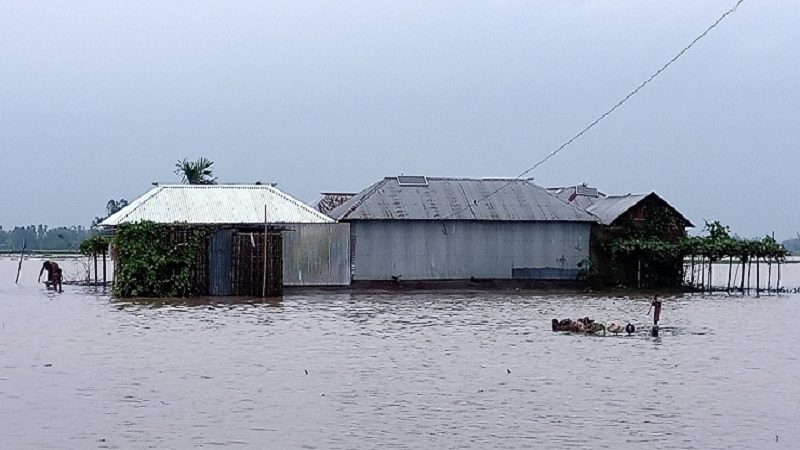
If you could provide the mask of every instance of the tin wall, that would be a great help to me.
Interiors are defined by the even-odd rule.
[[[487,279],[576,279],[579,270],[578,263],[589,258],[590,223],[568,222],[437,221],[364,221],[351,221],[353,245],[353,280],[391,280],[393,276],[405,280]]]
[[[228,296],[232,294],[232,283],[233,239],[234,230],[230,229],[216,230],[211,236],[209,240],[209,294],[213,296]]]
[[[337,224],[297,224],[289,226],[287,231],[283,231],[283,281],[285,286],[327,286],[350,285],[350,225],[345,223]]]

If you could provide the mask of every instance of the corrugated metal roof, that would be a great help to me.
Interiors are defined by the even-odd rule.
[[[527,180],[507,179],[427,178],[428,186],[411,186],[399,184],[396,177],[387,177],[366,189],[330,212],[331,217],[341,220],[444,220],[550,221],[597,222],[596,218],[575,206],[559,200],[544,189]]]
[[[148,220],[158,223],[214,224],[263,224],[265,220],[265,204],[267,208],[267,221],[272,224],[305,223],[333,223],[332,219],[317,211],[285,193],[271,186],[263,185],[159,185],[132,202],[126,207],[104,220],[100,225],[109,226]]]
[[[554,195],[559,199],[572,204],[584,210],[586,210],[606,195],[598,191],[596,196],[583,195],[578,193],[578,186],[571,186],[569,187],[547,188],[548,192]]]
[[[356,195],[355,193],[321,193],[321,197],[309,204],[309,206],[318,211],[327,214],[336,207],[340,205]]]
[[[615,220],[650,194],[629,194],[622,196],[608,196],[597,200],[594,204],[587,208],[587,211],[593,214],[599,218],[601,223],[605,225],[609,225]]]

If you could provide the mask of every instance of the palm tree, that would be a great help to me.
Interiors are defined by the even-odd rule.
[[[193,184],[200,184],[205,185],[212,184],[216,184],[216,177],[213,177],[213,172],[211,168],[214,162],[204,157],[200,157],[196,162],[188,161],[185,157],[183,160],[179,160],[176,164],[175,174],[182,176],[182,183]]]

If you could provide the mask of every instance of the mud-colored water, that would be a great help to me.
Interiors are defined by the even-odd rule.
[[[686,296],[665,299],[660,339],[648,338],[644,325],[635,336],[587,337],[550,332],[550,318],[586,315],[602,320],[647,322],[648,299],[557,294],[503,293],[297,293],[272,303],[252,304],[190,302],[195,306],[120,302],[93,288],[66,286],[63,295],[50,292],[35,283],[40,261],[26,261],[20,285],[13,284],[17,261],[0,258],[0,447],[9,449],[118,448],[514,448],[796,448],[800,438],[800,351],[791,321],[800,314],[800,295],[787,295],[756,298]]]

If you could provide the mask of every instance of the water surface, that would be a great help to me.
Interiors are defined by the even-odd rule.
[[[0,447],[17,449],[76,448],[537,448],[797,448],[800,418],[800,353],[792,329],[775,327],[800,313],[800,295],[783,295],[758,298],[686,296],[665,299],[661,337],[655,340],[646,335],[646,298],[513,292],[369,293],[326,292],[290,294],[279,301],[257,304],[194,301],[184,305],[120,302],[93,288],[65,286],[65,294],[54,294],[35,283],[40,261],[25,262],[21,284],[15,286],[16,260],[0,261]],[[605,321],[633,321],[643,330],[632,337],[589,337],[550,332],[550,318],[586,315]]]

